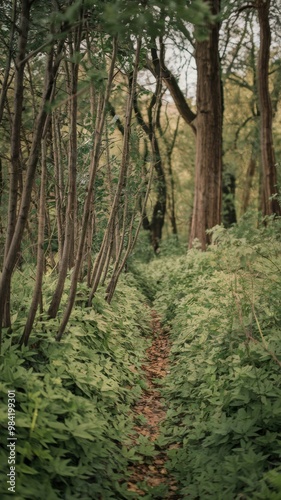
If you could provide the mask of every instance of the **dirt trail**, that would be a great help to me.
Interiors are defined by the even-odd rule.
[[[153,343],[147,350],[147,363],[142,367],[146,375],[146,382],[148,389],[144,390],[142,397],[138,403],[134,407],[135,420],[139,420],[140,415],[145,416],[145,423],[136,425],[135,429],[138,435],[143,435],[151,442],[155,441],[159,434],[159,425],[164,419],[167,411],[163,405],[163,399],[158,389],[158,383],[153,379],[160,379],[166,376],[168,368],[168,359],[170,348],[169,336],[167,330],[162,328],[159,317],[156,311],[151,310],[151,324],[153,335]],[[155,498],[176,499],[180,498],[176,493],[177,488],[174,480],[168,476],[165,466],[166,456],[165,451],[160,450],[158,454],[152,458],[144,458],[144,463],[140,464],[136,464],[131,467],[131,476],[128,485],[128,489],[136,493],[136,499],[145,496],[148,498],[147,493],[138,487],[137,483],[145,482],[151,488],[167,485],[167,492],[162,496],[154,495],[150,498]]]

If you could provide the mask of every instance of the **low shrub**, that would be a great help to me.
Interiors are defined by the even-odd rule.
[[[165,322],[170,324],[173,343],[171,361],[171,370],[162,392],[168,401],[169,409],[158,442],[168,448],[168,469],[175,475],[179,485],[179,491],[183,498],[224,500],[259,498],[264,500],[281,498],[280,464],[281,450],[281,322],[280,306],[281,286],[281,248],[278,235],[271,229],[256,230],[252,238],[238,238],[238,228],[226,232],[223,228],[215,228],[213,232],[214,244],[204,253],[193,249],[183,257],[162,261],[161,266],[156,262],[151,263],[148,272],[162,282],[156,296],[155,308],[160,311]]]
[[[131,498],[125,483],[128,464],[140,459],[135,449],[130,447],[132,430],[130,407],[141,392],[142,379],[141,362],[148,340],[147,333],[149,329],[144,296],[122,278],[111,306],[103,300],[104,290],[97,294],[91,308],[84,308],[83,285],[77,294],[81,299],[81,307],[75,306],[67,332],[59,344],[54,340],[58,327],[58,320],[37,319],[29,346],[20,350],[15,343],[22,332],[23,322],[20,313],[14,323],[12,337],[6,333],[3,344],[0,369],[1,377],[0,433],[3,446],[0,451],[0,466],[1,498],[14,498],[18,500],[29,500],[43,498],[47,500],[66,499]],[[9,456],[7,418],[7,391],[15,391],[16,461],[16,492],[8,491]]]

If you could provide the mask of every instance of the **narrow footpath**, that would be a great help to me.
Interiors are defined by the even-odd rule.
[[[159,390],[159,384],[157,380],[162,379],[166,376],[168,368],[168,360],[170,349],[170,344],[168,331],[161,327],[160,319],[156,311],[151,310],[151,327],[153,335],[153,341],[151,346],[147,350],[147,361],[142,367],[145,373],[145,381],[148,388],[143,390],[142,398],[135,406],[133,411],[136,423],[135,428],[136,433],[140,436],[145,436],[146,439],[153,444],[159,435],[159,427],[161,423],[165,418],[166,410],[163,399]],[[135,464],[131,467],[131,476],[128,485],[128,490],[134,492],[137,498],[145,497],[147,499],[176,499],[181,498],[176,493],[177,487],[173,478],[169,477],[165,465],[167,458],[165,451],[158,447],[156,442],[155,448],[160,451],[152,457],[144,457],[143,463]],[[147,487],[151,491],[150,495],[147,491]],[[139,423],[141,419],[145,423]]]

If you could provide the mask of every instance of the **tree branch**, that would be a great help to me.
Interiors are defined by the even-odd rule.
[[[175,77],[172,73],[166,66],[163,60],[160,62],[159,58],[157,54],[157,50],[155,47],[151,49],[152,61],[148,57],[146,62],[147,67],[152,73],[156,78],[162,78],[169,90],[173,98],[175,104],[180,114],[188,125],[190,125],[195,134],[196,132],[196,127],[194,123],[193,123],[197,115],[192,111],[187,102],[181,90]]]

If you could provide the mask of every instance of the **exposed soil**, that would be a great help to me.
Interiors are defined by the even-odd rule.
[[[143,435],[152,443],[156,440],[159,434],[159,428],[160,424],[165,418],[166,412],[156,379],[161,379],[166,376],[168,368],[168,358],[170,349],[170,345],[168,331],[162,328],[159,317],[156,311],[151,310],[151,324],[153,335],[153,343],[147,350],[147,363],[142,367],[146,376],[146,382],[148,389],[144,390],[140,401],[135,405],[134,410],[135,420],[139,422],[141,416],[145,417],[145,423],[138,424],[134,427],[138,435]],[[181,499],[176,493],[177,487],[173,478],[169,477],[165,467],[165,463],[167,458],[164,450],[160,450],[156,456],[152,457],[144,458],[144,462],[140,464],[134,464],[131,468],[131,476],[128,485],[128,490],[136,493],[136,498],[140,498],[148,494],[137,485],[144,482],[150,487],[154,488],[163,485],[167,486],[166,493],[162,496],[154,495],[150,498]]]

